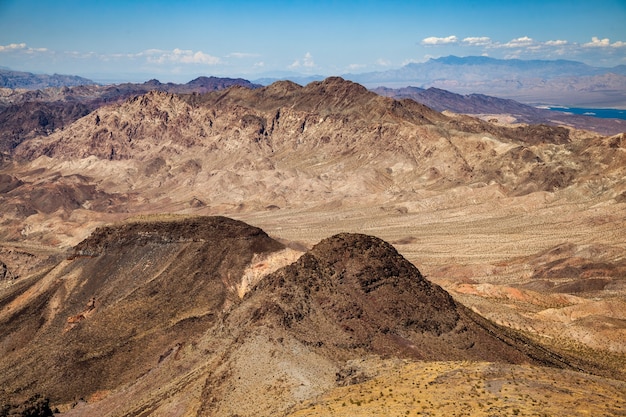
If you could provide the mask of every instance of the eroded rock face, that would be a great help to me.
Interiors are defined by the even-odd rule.
[[[15,90],[0,97],[0,152],[10,153],[23,141],[40,136],[47,136],[54,132],[62,129],[84,116],[105,105],[123,101],[131,97],[144,94],[150,91],[159,91],[175,93],[202,93],[221,90],[236,85],[259,89],[260,86],[241,79],[210,77],[200,77],[185,84],[162,83],[157,80],[151,80],[141,84],[128,83],[104,86],[90,85],[44,88],[51,86],[40,85],[41,90],[31,91]]]

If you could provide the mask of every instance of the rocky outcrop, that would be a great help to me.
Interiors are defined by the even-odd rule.
[[[565,369],[582,366],[579,361],[560,356],[520,335],[493,324],[457,303],[441,288],[425,279],[416,267],[405,259],[389,244],[372,236],[342,233],[323,240],[293,263],[267,276],[225,317],[224,330],[215,333],[215,338],[230,337],[236,348],[225,349],[218,366],[212,371],[204,385],[201,415],[232,415],[251,416],[258,412],[264,415],[282,414],[297,398],[296,392],[308,391],[311,397],[353,378],[354,369],[344,368],[342,364],[373,356],[411,360],[467,360],[544,365]],[[282,400],[270,404],[257,393],[273,391]],[[254,405],[238,403],[238,398],[258,398]],[[253,357],[245,356],[252,350]],[[360,380],[355,375],[353,384]]]
[[[87,104],[72,102],[28,102],[17,104],[13,104],[5,108],[0,108],[0,144],[0,152],[12,152],[15,147],[25,140],[41,136],[46,136],[68,125],[91,112],[93,108]]]
[[[127,247],[142,246],[150,244],[170,244],[192,242],[211,243],[215,244],[234,239],[248,241],[256,252],[274,251],[282,249],[284,246],[270,238],[267,234],[260,229],[235,220],[224,217],[191,217],[178,220],[162,221],[148,220],[144,222],[136,222],[114,226],[109,226],[96,229],[89,237],[74,247],[74,256],[96,256],[103,255],[112,250],[119,250]]]
[[[13,274],[9,269],[8,267],[4,262],[0,261],[0,281],[5,280],[11,280],[15,278]]]

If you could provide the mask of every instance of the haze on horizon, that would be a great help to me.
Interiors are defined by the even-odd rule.
[[[386,70],[447,55],[467,56],[481,55],[504,59],[564,59],[581,61],[594,66],[610,67],[626,63],[626,1],[608,0],[600,2],[558,0],[518,2],[484,1],[335,1],[299,2],[276,0],[253,1],[245,0],[211,2],[193,1],[76,1],[0,0],[0,66],[28,72],[74,74],[105,82],[140,81],[156,78],[162,81],[186,82],[200,75],[239,76],[250,79],[291,74],[326,76]]]

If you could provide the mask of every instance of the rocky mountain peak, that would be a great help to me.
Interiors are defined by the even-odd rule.
[[[459,317],[453,300],[445,291],[425,280],[417,268],[397,253],[391,245],[375,237],[364,235],[343,233],[323,240],[293,264],[267,277],[251,295],[252,299],[265,298],[260,311],[269,312],[271,317],[291,329],[308,342],[331,346],[348,345],[354,347],[366,347],[375,349],[400,348],[386,336],[406,335],[412,332],[425,332],[432,335],[448,332],[455,327]],[[384,348],[383,338],[390,344]],[[325,326],[320,334],[320,326]]]
[[[281,94],[286,95],[296,91],[300,90],[304,87],[294,82],[289,80],[280,80],[282,81],[277,81],[263,88],[263,92],[269,95],[274,94]]]
[[[333,276],[336,277],[337,271],[350,271],[350,276],[358,278],[358,286],[362,291],[367,293],[373,291],[380,286],[388,284],[397,285],[426,282],[420,272],[397,252],[394,247],[380,239],[369,235],[346,233],[342,233],[323,240],[311,249],[308,255],[315,258],[321,265],[334,271]],[[339,282],[343,283],[346,276],[342,276]]]
[[[187,83],[186,86],[193,88],[195,92],[202,93],[213,91],[222,90],[234,86],[240,86],[248,88],[259,88],[260,85],[251,83],[247,80],[239,78],[223,78],[211,76],[210,77],[202,76]]]
[[[320,81],[315,81],[310,83],[305,87],[306,91],[313,92],[318,91],[325,94],[327,92],[334,95],[338,93],[342,93],[351,94],[353,97],[361,94],[372,95],[364,86],[337,76],[332,76]]]

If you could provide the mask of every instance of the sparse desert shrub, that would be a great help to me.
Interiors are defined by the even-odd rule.
[[[48,398],[45,398],[40,395],[34,395],[22,404],[14,405],[5,404],[0,406],[0,417],[52,417],[53,413],[50,407]]]

